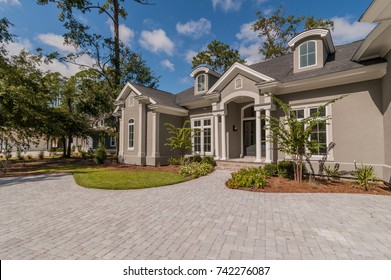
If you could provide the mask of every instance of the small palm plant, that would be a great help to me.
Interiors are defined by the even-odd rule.
[[[324,170],[328,178],[328,180],[335,179],[339,179],[339,170],[340,166],[338,163],[334,165],[334,167],[329,166],[325,165],[324,168]]]
[[[354,171],[355,178],[360,185],[363,186],[365,191],[369,191],[369,188],[371,184],[371,181],[376,180],[377,178],[375,174],[374,168],[373,166],[369,166],[361,165],[361,167],[357,168],[355,172]]]

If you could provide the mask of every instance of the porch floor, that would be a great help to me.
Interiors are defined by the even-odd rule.
[[[264,165],[264,163],[257,163],[255,162],[256,158],[254,157],[244,157],[242,158],[238,158],[223,160],[218,160],[216,161],[217,169],[222,170],[236,171],[242,168],[249,167],[259,167]],[[261,158],[262,161],[266,160],[264,159],[266,158]]]

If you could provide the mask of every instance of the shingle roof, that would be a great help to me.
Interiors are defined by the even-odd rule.
[[[367,65],[385,62],[381,59],[375,59],[364,62],[366,63],[352,61],[353,56],[364,40],[362,40],[340,46],[336,46],[336,50],[335,54],[329,56],[323,68],[305,71],[297,73],[293,73],[293,54],[290,54],[248,66],[254,70],[269,76],[281,82],[289,82],[314,77],[334,73],[354,69]]]
[[[202,99],[202,96],[204,95],[195,95],[194,92],[194,87],[191,87],[177,94],[176,95],[176,101],[178,104],[182,104],[187,102],[194,101]]]
[[[338,46],[337,45],[335,54],[329,56],[323,68],[305,71],[297,73],[293,73],[293,55],[290,54],[275,58],[248,66],[249,68],[282,82],[289,82],[344,71],[362,67],[369,65],[385,62],[385,59],[373,59],[362,62],[351,61],[353,56],[364,40],[362,40],[347,44]],[[164,91],[153,89],[132,83],[139,91],[155,100],[159,104],[176,108],[183,108],[178,104],[183,104],[188,102],[200,100],[203,95],[194,95],[194,86],[176,94],[172,94]]]
[[[145,95],[151,98],[157,102],[158,104],[175,108],[178,108],[183,109],[181,106],[177,105],[176,100],[176,95],[173,94],[168,92],[151,88],[140,85],[133,83],[131,83],[134,87],[144,95]]]

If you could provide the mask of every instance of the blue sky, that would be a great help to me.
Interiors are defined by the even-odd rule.
[[[161,76],[160,83],[160,89],[176,93],[191,86],[192,81],[189,75],[191,71],[191,56],[204,49],[208,43],[215,39],[219,40],[239,50],[240,54],[251,64],[263,60],[258,51],[261,40],[250,28],[252,22],[257,19],[256,10],[268,16],[283,2],[287,14],[314,16],[335,20],[335,29],[333,33],[333,38],[336,45],[352,42],[364,38],[372,29],[373,25],[356,22],[371,2],[371,0],[333,0],[323,1],[293,0],[278,1],[266,0],[150,0],[156,5],[148,6],[140,5],[131,0],[126,0],[124,5],[128,11],[127,19],[121,23],[120,35],[123,42],[129,45],[135,51],[140,53],[157,75]],[[72,51],[72,47],[64,45],[61,35],[65,32],[57,18],[58,12],[54,5],[42,6],[37,5],[35,0],[0,0],[0,17],[6,17],[15,25],[11,31],[18,36],[15,42],[8,46],[11,53],[16,53],[23,48],[32,51],[41,46],[46,52],[57,51],[63,54]],[[105,15],[80,15],[80,19],[88,23],[97,32],[110,35],[110,26]],[[64,75],[71,75],[79,70],[75,66],[54,61],[52,65],[42,66],[44,70],[53,71],[58,71]],[[82,61],[87,64],[92,63],[86,56]]]

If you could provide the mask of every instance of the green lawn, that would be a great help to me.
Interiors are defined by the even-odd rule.
[[[47,160],[39,164],[39,166],[33,165],[33,161],[25,165],[22,163],[18,163],[13,166],[24,166],[23,170],[18,172],[24,172],[23,175],[62,173],[72,173],[78,185],[89,188],[104,189],[116,189],[120,190],[131,189],[138,189],[156,187],[174,184],[190,180],[177,173],[158,170],[157,171],[151,170],[119,169],[115,167],[106,167],[65,159],[63,160]],[[17,172],[11,170],[7,175],[15,176],[19,176]]]
[[[104,189],[114,189],[118,190],[133,189],[138,189],[156,187],[175,184],[189,180],[177,173],[167,172],[143,171],[124,171],[100,169],[89,171],[85,171],[72,173],[78,185],[89,188]]]

